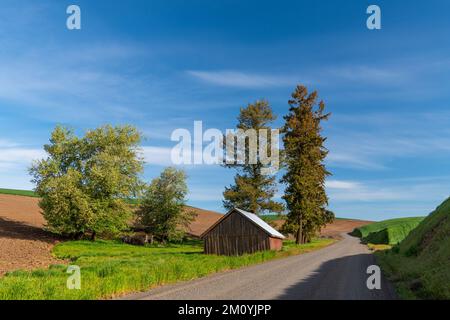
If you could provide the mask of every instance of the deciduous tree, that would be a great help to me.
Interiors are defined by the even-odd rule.
[[[189,225],[195,217],[195,213],[185,207],[186,197],[188,190],[186,182],[186,175],[184,171],[169,167],[164,170],[159,177],[153,179],[144,195],[143,201],[140,208],[137,213],[138,219],[138,223],[145,227],[147,231],[163,241],[178,241],[183,238]]]
[[[50,143],[44,146],[48,157],[34,163],[30,169],[30,173],[36,186],[36,192],[41,198],[40,205],[49,230],[55,233],[72,237],[81,237],[89,234],[93,240],[98,233],[110,233],[114,234],[126,228],[132,210],[126,201],[136,195],[141,185],[139,175],[143,169],[143,162],[139,155],[140,134],[133,126],[119,126],[115,127],[107,125],[94,130],[88,131],[84,137],[79,138],[69,129],[59,126],[55,128],[51,135]]]

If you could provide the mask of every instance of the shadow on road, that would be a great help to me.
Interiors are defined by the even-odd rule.
[[[305,279],[287,288],[277,299],[282,300],[387,300],[396,299],[396,295],[390,283],[383,277],[381,277],[381,290],[369,290],[366,284],[367,280],[370,275],[366,273],[367,267],[376,263],[372,254],[357,254],[343,257],[328,261],[322,264],[319,269],[311,274]]]

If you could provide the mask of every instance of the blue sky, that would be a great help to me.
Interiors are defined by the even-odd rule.
[[[66,124],[79,132],[107,123],[136,125],[145,135],[146,180],[153,178],[170,162],[168,155],[175,143],[170,141],[170,133],[178,127],[192,130],[194,120],[202,120],[206,128],[234,128],[240,107],[261,98],[267,98],[281,121],[288,108],[287,101],[296,84],[300,83],[318,91],[332,115],[325,127],[330,153],[327,164],[333,175],[327,183],[331,209],[340,216],[378,220],[395,217],[427,214],[450,194],[450,41],[450,2],[433,0],[411,3],[407,1],[210,1],[107,1],[101,0],[47,1],[3,0],[0,12],[0,187],[32,189],[27,170],[31,161],[42,156],[42,148],[55,124]],[[221,204],[223,188],[232,182],[234,172],[219,166],[187,166],[190,190],[189,203],[204,208],[223,211]],[[382,9],[382,31],[369,31],[366,27],[366,7],[377,3]],[[66,30],[66,7],[71,4],[80,5],[82,12],[82,31]]]

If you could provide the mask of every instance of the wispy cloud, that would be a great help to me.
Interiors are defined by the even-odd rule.
[[[338,151],[336,152],[334,148],[329,154],[326,160],[327,165],[332,167],[345,168],[349,168],[365,170],[382,170],[387,168],[383,165],[383,161],[379,159],[372,159],[369,155],[363,154],[356,152],[354,153],[350,150],[346,150],[343,147],[342,151]]]
[[[351,181],[333,180],[327,180],[325,186],[326,184],[326,188],[330,189],[343,190],[352,190],[356,189],[360,187],[360,184],[356,182]]]
[[[332,118],[328,124],[327,131],[328,140],[327,145],[330,151],[327,161],[329,166],[369,170],[379,170],[388,169],[398,161],[410,158],[428,160],[432,158],[447,157],[450,153],[450,132],[447,125],[448,116],[445,112],[427,113],[418,112],[405,115],[383,113],[377,114],[346,116],[342,114]]]
[[[171,156],[171,148],[162,147],[146,146],[142,148],[142,155],[144,160],[146,164],[153,165],[164,166],[168,166],[172,165]]]
[[[45,152],[41,149],[31,148],[7,141],[0,141],[0,171],[4,172],[10,170],[22,169],[26,172],[27,168],[30,166],[33,161],[43,158],[45,156]]]
[[[399,69],[389,68],[382,66],[352,65],[336,67],[331,67],[326,69],[327,76],[325,78],[345,80],[351,82],[362,82],[374,83],[391,84],[395,82],[400,82],[408,79],[408,73],[403,69]]]
[[[187,74],[199,80],[209,84],[221,86],[232,87],[253,88],[276,87],[291,86],[301,80],[299,77],[291,76],[263,75],[265,74],[250,73],[238,71],[229,71],[226,70],[222,71],[187,71]]]
[[[438,201],[447,197],[450,193],[445,191],[443,187],[445,185],[450,189],[450,182],[444,182],[434,177],[419,177],[415,178],[411,178],[406,182],[401,179],[394,179],[359,181],[358,182],[341,180],[332,181],[328,181],[326,185],[329,195],[332,204],[341,203],[376,202],[403,202],[408,201],[412,202],[418,199],[422,201],[433,200]]]

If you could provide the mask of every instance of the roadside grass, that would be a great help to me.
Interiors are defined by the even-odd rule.
[[[70,265],[78,265],[81,270],[81,290],[70,290],[66,288],[66,282],[69,275],[66,272],[68,265],[54,265],[47,269],[42,269],[31,271],[18,271],[7,273],[0,281],[0,300],[9,300],[13,299],[26,300],[51,300],[62,299],[66,300],[77,299],[89,300],[94,299],[107,299],[130,293],[148,290],[154,287],[179,281],[196,279],[216,272],[234,269],[264,262],[270,260],[304,253],[320,249],[331,244],[336,241],[331,239],[316,239],[311,244],[297,245],[291,241],[286,241],[281,252],[269,251],[235,257],[204,255],[201,241],[192,241],[186,244],[171,244],[164,246],[153,245],[144,247],[133,246],[114,241],[74,241],[57,244],[54,248],[53,253],[57,258],[70,260]]]
[[[379,244],[393,245],[397,244],[407,237],[409,233],[421,223],[424,219],[424,217],[411,217],[409,218],[401,218],[388,220],[377,222],[367,225],[361,227],[355,228],[351,235],[353,235],[361,238],[364,243]]]
[[[27,190],[22,190],[8,189],[4,189],[0,188],[0,194],[10,195],[14,195],[30,197],[37,197],[39,196],[35,194],[35,192]]]
[[[367,244],[368,248],[372,251],[382,251],[391,249],[392,247],[391,245],[381,244],[374,244],[371,243]]]
[[[400,297],[407,299],[450,299],[450,199],[448,199],[433,212],[420,224],[398,245],[394,246],[391,250],[378,252],[375,253],[378,261],[383,270],[394,284]]]

